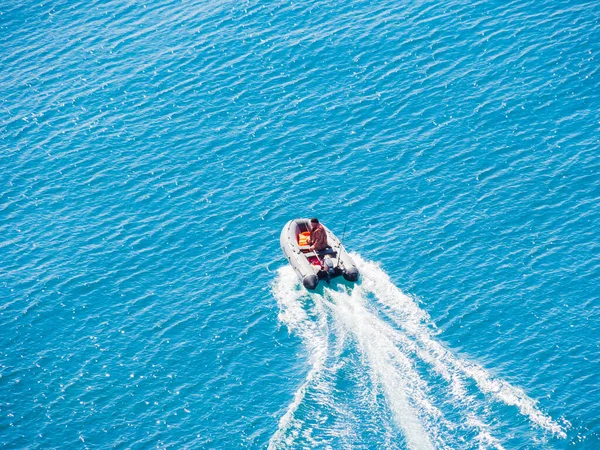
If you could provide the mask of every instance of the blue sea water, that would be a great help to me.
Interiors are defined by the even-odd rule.
[[[0,2],[0,440],[1,448],[358,448],[600,449],[600,157],[600,3],[592,1],[357,2],[291,1],[43,1]],[[279,248],[279,232],[288,219],[317,216],[345,241],[363,276],[355,287],[337,281],[310,294],[301,287]]]

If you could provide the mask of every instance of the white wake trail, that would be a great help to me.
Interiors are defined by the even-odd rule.
[[[381,386],[398,426],[402,430],[410,449],[433,449],[433,446],[419,416],[412,404],[438,419],[442,419],[441,413],[429,402],[421,388],[424,383],[414,370],[408,357],[395,346],[393,340],[389,338],[390,328],[377,317],[367,310],[359,289],[354,289],[349,297],[348,293],[326,289],[325,296],[333,300],[328,305],[331,309],[336,320],[340,321],[349,331],[353,333],[370,369],[371,376],[376,386]]]
[[[327,326],[324,314],[318,314],[316,322],[309,317],[300,300],[306,296],[306,291],[300,288],[297,277],[293,270],[288,266],[278,270],[278,277],[272,289],[280,307],[279,320],[287,326],[289,330],[298,334],[307,348],[311,367],[304,382],[296,392],[292,402],[288,407],[285,413],[280,419],[277,432],[271,438],[268,446],[269,450],[290,447],[299,434],[302,423],[294,418],[295,413],[305,396],[307,388],[317,381],[323,369],[327,355],[329,344],[326,330]]]
[[[413,300],[393,284],[387,275],[377,264],[363,260],[358,254],[351,255],[359,266],[363,279],[363,288],[373,293],[380,303],[397,313],[396,322],[408,334],[413,337],[420,349],[419,356],[434,367],[445,378],[451,382],[453,391],[458,398],[465,399],[466,395],[463,380],[465,376],[475,381],[481,392],[491,395],[497,400],[511,406],[516,406],[521,414],[525,415],[534,423],[561,438],[566,438],[566,432],[557,422],[537,408],[536,401],[527,396],[522,389],[515,387],[504,381],[493,377],[482,367],[474,363],[462,360],[453,354],[433,338],[429,319]]]
[[[269,444],[269,449],[292,448],[313,432],[302,428],[305,424],[297,416],[298,408],[305,401],[308,388],[313,396],[319,395],[323,405],[336,405],[331,389],[326,386],[324,371],[335,376],[344,347],[358,350],[360,376],[366,379],[373,399],[378,398],[377,392],[383,394],[385,405],[373,404],[373,418],[383,418],[378,411],[383,407],[390,411],[396,425],[389,425],[400,431],[408,448],[415,449],[452,448],[456,446],[457,430],[463,430],[482,448],[504,449],[494,434],[501,433],[487,422],[497,422],[482,394],[506,405],[514,406],[533,423],[558,437],[567,437],[564,428],[539,409],[535,401],[527,396],[523,390],[492,376],[481,366],[457,357],[435,338],[437,331],[427,315],[413,299],[397,288],[377,264],[363,260],[358,254],[351,254],[361,273],[361,281],[350,289],[342,285],[323,288],[322,294],[307,292],[300,284],[292,268],[288,266],[280,268],[272,289],[280,308],[279,321],[301,338],[308,352],[310,368],[303,383],[296,392]],[[347,417],[354,417],[350,410]]]

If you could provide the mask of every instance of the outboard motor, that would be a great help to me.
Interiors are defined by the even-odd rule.
[[[332,258],[328,255],[327,254],[324,258],[323,263],[323,269],[327,271],[327,272],[330,278],[336,275],[334,262]]]

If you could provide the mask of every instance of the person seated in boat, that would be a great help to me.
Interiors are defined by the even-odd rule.
[[[310,246],[309,249],[318,252],[327,248],[327,234],[323,226],[322,226],[317,218],[312,218],[310,222],[311,222],[311,227],[309,243]]]

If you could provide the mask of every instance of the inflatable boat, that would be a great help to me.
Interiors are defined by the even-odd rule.
[[[351,257],[344,248],[341,242],[328,228],[321,224],[327,233],[327,248],[315,252],[309,249],[308,240],[310,236],[311,225],[309,219],[295,219],[289,221],[283,228],[280,238],[280,244],[285,256],[300,278],[305,288],[312,290],[316,288],[320,280],[328,280],[341,275],[348,281],[354,282],[358,280],[359,272]]]

